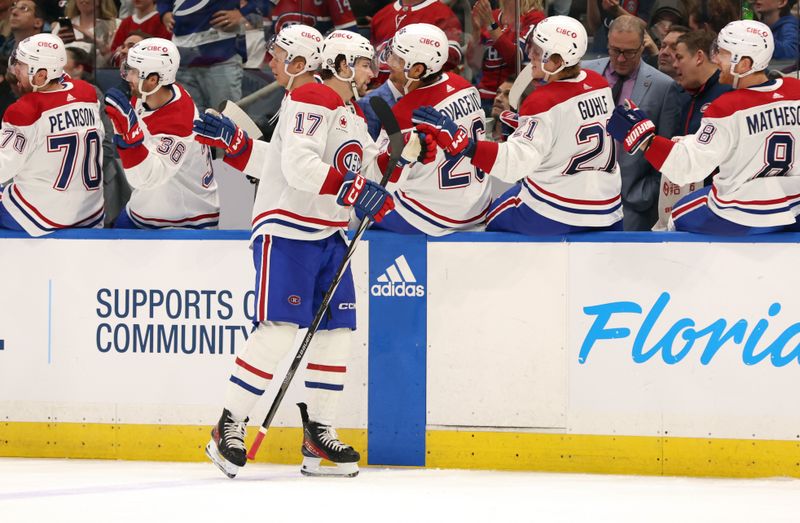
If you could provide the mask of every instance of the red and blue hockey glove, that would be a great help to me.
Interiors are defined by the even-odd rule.
[[[642,147],[648,145],[655,135],[655,126],[645,113],[641,110],[630,100],[626,99],[624,105],[616,107],[608,123],[607,128],[610,135],[616,140],[622,143],[625,150],[630,154],[634,154]]]
[[[398,163],[400,167],[418,162],[425,164],[431,163],[436,158],[437,147],[435,141],[430,133],[422,133],[415,129],[404,135],[405,144]]]
[[[450,156],[466,155],[470,157],[474,154],[475,143],[469,136],[466,130],[458,125],[452,119],[430,106],[424,106],[412,111],[412,122],[417,124],[417,132],[431,135],[441,148]]]
[[[107,91],[104,98],[105,104],[105,112],[109,117],[113,125],[115,134],[114,141],[118,147],[124,149],[133,147],[142,144],[144,138],[144,134],[139,124],[138,118],[129,100],[123,92],[116,88],[112,88]]]
[[[394,209],[394,200],[384,187],[377,183],[352,172],[348,170],[337,197],[337,204],[344,206],[353,206],[359,215],[369,216],[371,220],[377,223],[381,221],[386,213]]]
[[[499,118],[501,125],[501,133],[504,139],[506,139],[514,133],[518,127],[519,121],[519,114],[513,111],[505,110],[500,113]]]
[[[236,157],[246,151],[250,146],[251,140],[245,131],[239,127],[228,117],[215,111],[208,109],[205,113],[201,114],[199,119],[193,121],[193,130],[196,134],[195,140],[201,143],[223,149],[228,157]]]

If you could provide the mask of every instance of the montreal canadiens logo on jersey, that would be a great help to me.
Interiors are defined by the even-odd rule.
[[[356,140],[349,140],[341,145],[334,154],[333,164],[339,172],[344,173],[351,171],[358,174],[361,170],[363,151],[361,143]]]

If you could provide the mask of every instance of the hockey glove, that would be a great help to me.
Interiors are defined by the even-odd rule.
[[[383,186],[348,170],[337,197],[337,204],[344,206],[353,206],[359,215],[365,215],[375,222],[380,222],[386,213],[394,209],[394,202],[391,196]]]
[[[107,92],[104,98],[105,104],[105,112],[109,117],[113,125],[115,133],[114,140],[118,147],[124,149],[136,146],[142,144],[144,138],[144,134],[139,124],[138,118],[129,100],[122,91],[116,88],[111,88]]]
[[[196,134],[196,140],[200,143],[224,149],[227,156],[236,157],[246,151],[250,146],[251,141],[245,131],[239,127],[228,117],[215,111],[209,109],[193,122],[193,130]]]
[[[624,105],[616,107],[607,125],[607,129],[610,135],[616,140],[621,142],[625,150],[630,154],[634,154],[642,147],[646,147],[655,135],[655,126],[645,113],[638,108],[631,100],[626,99]]]
[[[508,139],[516,130],[518,128],[519,120],[519,116],[516,112],[508,110],[503,110],[499,116],[499,120],[501,125],[501,133],[504,139]]]
[[[416,130],[413,130],[403,136],[406,142],[398,162],[400,167],[417,162],[424,164],[428,164],[434,160],[436,156],[437,147],[430,133],[421,133]]]
[[[450,156],[466,155],[470,157],[474,154],[475,143],[469,136],[467,131],[450,118],[430,106],[424,106],[412,111],[412,122],[417,124],[417,132],[431,135],[440,147]]]

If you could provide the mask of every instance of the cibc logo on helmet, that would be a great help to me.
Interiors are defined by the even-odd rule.
[[[431,45],[437,48],[441,46],[440,42],[430,38],[425,37],[421,37],[419,41],[423,44],[426,45]]]
[[[353,38],[352,34],[351,34],[347,32],[335,32],[330,35],[327,37],[333,39],[340,38],[351,39]]]
[[[169,49],[165,46],[153,45],[149,45],[144,48],[144,50],[149,51],[155,51],[159,52],[168,53]]]
[[[556,30],[557,33],[562,34],[569,36],[574,39],[577,38],[577,33],[568,29],[560,27],[557,27]]]
[[[40,41],[36,43],[38,47],[46,47],[52,49],[58,49],[59,47],[57,43],[44,41]]]
[[[768,36],[768,32],[764,30],[761,30],[757,28],[753,27],[748,27],[745,32],[756,34],[761,37],[765,38]]]
[[[301,36],[305,38],[309,38],[315,40],[313,41],[320,42],[321,40],[322,39],[318,36],[308,32],[301,32]]]

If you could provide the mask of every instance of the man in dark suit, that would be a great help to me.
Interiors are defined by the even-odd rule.
[[[671,78],[643,62],[642,57],[644,46],[644,25],[640,19],[628,14],[615,19],[609,28],[608,43],[609,57],[583,62],[582,67],[593,70],[603,75],[609,81],[616,104],[629,97],[652,118],[659,135],[670,138],[678,133],[680,106],[678,102],[678,86]],[[622,180],[622,193],[625,230],[650,230],[657,220],[658,214],[657,210],[660,175],[645,159],[641,152],[628,156],[620,146],[617,151]]]

